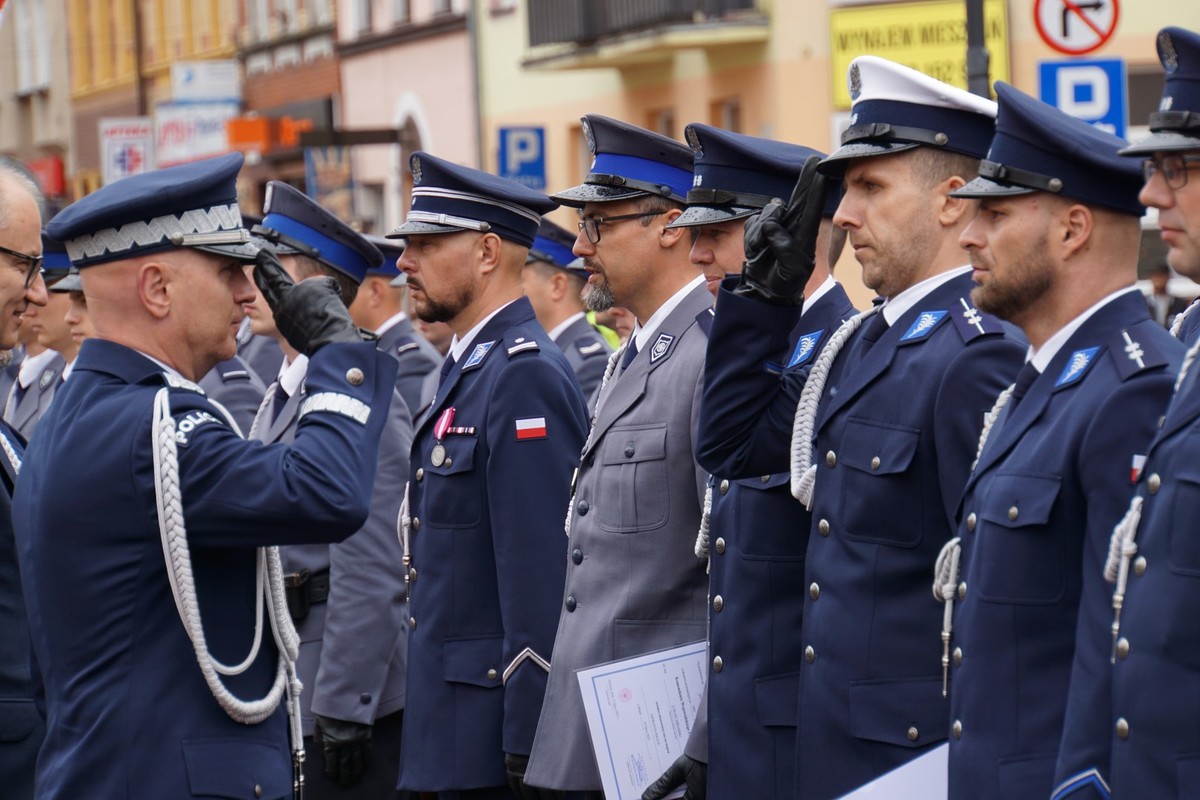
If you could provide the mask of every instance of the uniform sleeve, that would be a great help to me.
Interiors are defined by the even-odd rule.
[[[550,661],[564,591],[566,538],[563,529],[572,475],[578,463],[587,429],[584,401],[575,380],[542,356],[523,354],[513,359],[493,387],[487,417],[489,451],[486,480],[503,628],[503,663],[510,674],[504,685],[503,747],[506,753],[529,755],[545,692],[547,671],[537,660]],[[519,439],[517,423],[524,425]]]
[[[190,542],[195,546],[244,547],[339,541],[363,526],[367,517],[380,440],[394,388],[396,361],[370,344],[328,344],[311,358],[307,379],[307,396],[302,406],[294,443],[266,445],[242,439],[221,419],[217,409],[202,395],[185,390],[171,392],[171,409],[177,423],[177,442],[182,503]]]
[[[1083,550],[1082,588],[1076,634],[1076,644],[1055,783],[1061,790],[1055,797],[1087,798],[1108,796],[1104,781],[1108,776],[1112,723],[1111,703],[1113,588],[1102,576],[1113,528],[1123,517],[1134,491],[1132,468],[1134,455],[1145,455],[1156,432],[1158,420],[1169,401],[1174,384],[1171,369],[1136,376],[1122,384],[1101,406],[1083,437],[1077,468],[1086,487],[1087,527]]]
[[[778,306],[736,295],[722,288],[708,342],[696,458],[705,471],[732,478],[783,472],[789,469],[791,428],[808,369],[780,372],[768,368],[768,363],[782,361],[788,350],[790,333],[799,321],[802,307]]]
[[[408,473],[413,431],[406,405],[397,392],[390,407],[388,423],[382,431],[376,473],[366,525],[346,540],[330,547],[330,582],[321,655],[313,693],[312,708],[315,714],[369,724],[374,722],[397,647],[407,634],[405,628],[403,555],[397,535],[397,521]]]

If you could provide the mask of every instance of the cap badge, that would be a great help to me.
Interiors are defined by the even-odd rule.
[[[858,64],[852,64],[849,73],[849,88],[850,96],[852,101],[857,101],[860,95],[862,90],[860,70]]]
[[[413,177],[413,185],[420,185],[422,181],[422,170],[419,156],[412,159],[411,169]]]
[[[581,121],[582,128],[589,151],[594,156],[596,153],[596,141],[589,122],[586,118]]]
[[[269,181],[267,184],[263,202],[263,211],[264,215],[270,213],[272,206],[274,187]]]
[[[687,142],[694,152],[695,159],[703,159],[703,150],[697,133],[694,128],[688,126],[685,131],[685,134]]]
[[[1168,74],[1173,73],[1177,70],[1179,65],[1177,52],[1170,35],[1168,32],[1164,31],[1158,35],[1158,47],[1160,58],[1165,70]]]

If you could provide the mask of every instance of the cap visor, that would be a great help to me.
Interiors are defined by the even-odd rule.
[[[64,293],[72,291],[82,291],[82,284],[78,272],[71,272],[47,285],[48,291],[59,293]]]
[[[463,232],[469,229],[454,226],[414,221],[407,221],[401,224],[385,237],[389,238],[401,238],[411,235],[419,235]]]
[[[1147,156],[1159,151],[1194,150],[1200,150],[1200,138],[1189,136],[1173,131],[1154,132],[1146,138],[1118,151],[1118,155],[1140,157]]]
[[[716,207],[695,205],[687,207],[682,214],[666,226],[668,229],[719,224],[725,222],[748,218],[759,213],[760,209],[751,207]]]
[[[978,198],[1000,196],[1010,196],[1030,194],[1040,190],[1009,184],[1002,184],[983,177],[977,177],[959,189],[951,192],[950,196],[960,198]]]
[[[646,191],[638,189],[590,184],[582,184],[550,196],[554,200],[564,205],[575,207],[581,207],[587,203],[616,201],[648,195]]]
[[[407,274],[402,273],[390,281],[389,285],[393,287],[401,287],[406,286],[408,281]]]
[[[876,142],[864,141],[845,144],[818,164],[818,169],[823,175],[839,177],[843,174],[850,159],[876,156],[897,153],[913,149],[921,145],[910,142]]]
[[[193,249],[217,255],[231,257],[241,260],[253,262],[261,246],[252,240],[251,241],[238,244],[208,245],[201,245],[190,247]],[[283,252],[278,247],[276,252]]]

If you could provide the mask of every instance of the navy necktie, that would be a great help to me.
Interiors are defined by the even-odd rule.
[[[452,354],[448,354],[445,359],[441,368],[439,381],[438,385],[439,389],[445,381],[456,362]]]
[[[634,359],[638,352],[637,344],[635,339],[631,337],[622,359],[621,366],[621,370],[624,371]]]
[[[1040,374],[1034,366],[1032,362],[1027,362],[1018,373],[1014,386],[1010,401],[1011,405],[1014,406],[1023,398],[1032,384]]]
[[[888,329],[889,325],[883,312],[880,310],[870,317],[862,327],[861,335],[864,341],[872,346]]]
[[[272,385],[272,399],[269,418],[270,423],[273,424],[279,417],[282,411],[289,399],[289,395],[283,388],[280,382],[278,381]]]

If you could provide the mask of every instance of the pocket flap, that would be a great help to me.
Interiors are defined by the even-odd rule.
[[[651,428],[614,428],[609,431],[602,445],[601,456],[601,463],[605,465],[614,465],[666,459],[666,426],[656,426]]]
[[[851,682],[849,689],[850,722],[852,735],[858,738],[911,748],[918,748],[947,739],[949,710],[941,692],[942,681],[939,677]]]
[[[979,514],[988,522],[1009,528],[1046,524],[1048,520],[1061,487],[1061,477],[1050,475],[999,473],[992,479]]]
[[[917,450],[920,434],[919,429],[888,425],[852,419],[848,421],[839,459],[845,465],[864,472],[880,475],[902,473],[909,467]]]
[[[742,479],[735,481],[738,485],[748,489],[761,491],[773,489],[790,483],[790,473],[778,473],[758,477]]]
[[[182,744],[183,756],[192,796],[228,798],[232,800],[278,800],[292,795],[290,756],[284,749],[269,742],[260,740],[242,739],[185,740]]]
[[[755,679],[755,689],[758,717],[760,724],[770,727],[797,727],[799,691],[799,672],[782,674],[765,676]]]
[[[21,699],[0,699],[0,742],[15,742],[23,740],[30,735],[38,724],[41,718],[34,701]]]
[[[646,620],[614,619],[614,660],[648,653],[663,649],[705,640],[706,635],[706,620]]]
[[[502,685],[501,678],[505,665],[501,663],[503,658],[503,633],[489,636],[445,639],[443,646],[443,677],[447,682],[468,684],[486,688],[496,688]]]
[[[436,449],[437,445],[424,455],[425,471],[433,474],[448,475],[472,471],[476,446],[477,437],[473,435],[452,435],[446,437],[441,444],[445,451],[442,464],[434,465],[432,459],[432,452]]]

